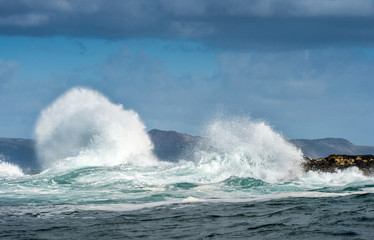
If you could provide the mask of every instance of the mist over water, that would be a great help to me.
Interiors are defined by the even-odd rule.
[[[106,97],[95,91],[83,88],[74,88],[64,94],[51,104],[47,109],[43,110],[36,124],[35,133],[37,145],[37,152],[40,162],[44,169],[53,167],[57,168],[91,166],[111,166],[130,162],[135,165],[146,165],[154,163],[156,161],[152,153],[153,146],[137,113],[131,110],[125,110],[122,106],[111,103]]]

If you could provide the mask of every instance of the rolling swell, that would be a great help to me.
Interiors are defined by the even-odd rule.
[[[110,239],[121,239],[126,238],[147,239],[151,238],[162,239],[223,239],[235,238],[272,239],[313,239],[318,238],[327,239],[340,239],[354,236],[359,239],[370,239],[373,233],[374,213],[373,205],[368,203],[374,200],[374,194],[366,194],[354,199],[356,204],[352,204],[352,196],[345,196],[333,198],[289,198],[247,203],[190,203],[169,205],[126,212],[121,212],[86,210],[87,211],[77,210],[59,209],[58,221],[54,220],[56,215],[45,210],[39,215],[37,221],[35,216],[25,214],[22,218],[12,215],[7,217],[8,221],[0,226],[0,238],[15,238],[24,239],[36,237],[50,239],[65,239],[73,236],[88,239],[96,239],[102,237]]]

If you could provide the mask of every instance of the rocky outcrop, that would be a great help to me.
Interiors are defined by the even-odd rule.
[[[312,171],[331,172],[335,172],[338,170],[342,170],[346,169],[350,167],[356,167],[360,169],[364,174],[369,175],[374,173],[374,155],[344,155],[334,154],[324,158],[313,159],[305,158],[303,165],[305,171]]]

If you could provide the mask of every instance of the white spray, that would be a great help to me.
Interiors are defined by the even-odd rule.
[[[124,110],[122,105],[116,105],[112,103],[105,97],[98,92],[83,88],[73,88],[59,98],[41,113],[36,125],[35,134],[37,142],[37,152],[40,163],[44,169],[53,167],[55,168],[91,166],[109,166],[127,163],[138,165],[146,165],[154,163],[156,160],[152,154],[153,146],[146,132],[144,124],[141,122],[137,113],[131,110]]]
[[[3,178],[12,178],[17,177],[24,176],[24,174],[20,168],[16,165],[4,161],[4,157],[0,154],[0,179]]]
[[[224,179],[231,176],[246,177],[251,177],[272,182],[282,180],[290,180],[299,177],[302,173],[300,165],[302,160],[302,152],[290,143],[285,140],[280,134],[275,132],[271,127],[263,122],[259,122],[243,117],[234,117],[226,119],[218,119],[209,124],[205,134],[209,139],[208,143],[213,149],[213,151],[200,151],[197,155],[199,162],[200,168],[204,169],[207,175],[212,174]]]

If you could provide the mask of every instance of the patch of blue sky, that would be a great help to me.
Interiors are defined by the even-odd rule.
[[[61,37],[43,38],[23,37],[17,36],[13,37],[5,36],[0,36],[0,58],[7,61],[11,60],[17,62],[20,67],[17,75],[18,79],[40,78],[44,79],[49,78],[51,73],[67,73],[75,71],[77,68],[91,66],[102,62],[103,57],[119,48],[119,43],[104,40],[86,39],[80,39]]]
[[[147,38],[149,39],[136,39],[126,40],[125,44],[133,53],[138,52],[143,52],[152,58],[160,59],[164,65],[166,71],[171,74],[178,77],[186,74],[199,75],[206,75],[210,76],[218,69],[215,59],[217,52],[215,49],[206,46],[198,42],[182,40],[167,40],[153,39]]]
[[[217,65],[215,61],[215,57],[217,53],[214,49],[209,48],[200,43],[190,41],[176,40],[142,39],[116,40],[110,40],[79,38],[62,37],[42,38],[15,36],[0,36],[0,59],[16,61],[20,67],[18,74],[18,79],[35,78],[49,78],[51,73],[71,73],[84,68],[91,67],[102,63],[107,56],[118,51],[125,47],[130,53],[143,53],[151,58],[160,60],[168,73],[178,77],[188,74],[195,75],[206,75],[211,76],[217,69]]]

